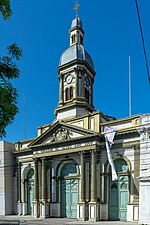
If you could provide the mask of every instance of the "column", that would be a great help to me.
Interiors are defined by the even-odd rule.
[[[25,187],[25,179],[23,176],[23,179],[21,181],[21,188],[22,196],[21,194],[22,202],[22,215],[26,215],[27,213],[27,203],[25,197],[25,190],[26,192]]]
[[[42,201],[44,205],[45,201],[45,191],[46,187],[45,176],[45,161],[43,157],[42,160]]]
[[[84,98],[85,97],[85,93],[84,80],[85,72],[87,72],[83,69],[81,74],[82,84],[82,97]]]
[[[51,173],[50,160],[48,163],[47,176],[47,189],[46,187],[47,193],[47,202],[49,202],[50,204],[51,200]]]
[[[21,199],[21,164],[22,163],[18,162],[17,173],[17,214],[20,215],[22,214],[22,207],[21,204],[22,206]]]
[[[84,175],[85,170],[84,163],[84,154],[82,151],[80,154],[81,168],[81,193],[80,191],[81,195],[80,202],[84,202],[85,200],[85,195],[84,190],[85,192],[85,186],[84,188],[85,184],[84,186],[85,182],[84,181],[85,173]]]
[[[38,187],[38,166],[37,159],[35,159],[34,162],[34,202],[37,202],[38,201],[37,196],[38,198],[38,193],[36,192],[38,192],[37,188],[38,189],[37,185]]]
[[[95,202],[97,201],[96,197],[97,199],[97,192],[96,188],[97,190],[96,179],[96,151],[93,150],[91,153],[91,202]]]
[[[18,162],[17,175],[17,187],[18,185],[17,194],[17,201],[20,202],[21,202],[21,164],[22,163]]]
[[[93,107],[93,87],[94,83],[93,79],[91,79],[91,104]]]
[[[75,98],[77,98],[78,94],[78,68],[75,68]]]
[[[49,203],[48,205],[46,197],[47,183],[46,177],[45,162],[45,158],[42,158],[42,203],[40,204],[41,210],[41,216],[44,217],[44,218],[49,216]]]
[[[141,146],[138,145],[134,146],[134,201],[133,199],[134,203],[139,204],[139,182],[138,177],[140,177],[140,164],[136,162],[140,162],[140,147]]]
[[[60,74],[59,77],[59,104],[62,104],[63,102],[63,83],[62,74]]]
[[[51,185],[52,189],[52,202],[56,202],[56,182],[55,169],[56,168],[52,167],[52,187]]]
[[[84,152],[80,152],[80,181],[79,196],[79,201],[77,207],[77,218],[80,220],[85,220],[86,218],[85,211],[86,213],[85,204],[85,169],[84,156]]]
[[[39,209],[38,194],[38,160],[36,159],[34,159],[34,195],[33,210],[33,216],[38,217],[39,217],[39,212],[40,214]]]
[[[96,177],[97,173],[96,166],[97,168],[97,156],[96,149],[91,151],[91,201],[89,203],[89,220],[92,221],[97,221],[99,218],[99,203],[97,201],[97,181]]]

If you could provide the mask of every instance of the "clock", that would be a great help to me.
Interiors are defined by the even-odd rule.
[[[85,78],[85,83],[88,88],[90,85],[90,81],[88,77]]]
[[[66,79],[67,84],[70,84],[71,83],[73,78],[71,74],[69,74],[66,78]]]

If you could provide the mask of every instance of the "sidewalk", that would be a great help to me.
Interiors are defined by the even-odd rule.
[[[60,218],[48,218],[44,219],[40,218],[34,218],[31,216],[0,216],[0,224],[4,224],[9,225],[7,224],[12,225],[10,224],[16,225],[20,224],[21,225],[48,225],[46,224],[51,225],[136,225],[139,223],[133,222],[135,223],[131,222],[113,221],[100,221],[96,222],[82,221],[77,221],[76,219]]]

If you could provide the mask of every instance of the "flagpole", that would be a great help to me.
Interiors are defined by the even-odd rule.
[[[129,117],[133,116],[132,115],[132,99],[131,86],[131,58],[129,55]]]
[[[24,111],[24,140],[26,140],[26,102],[25,95],[23,93],[23,97]]]

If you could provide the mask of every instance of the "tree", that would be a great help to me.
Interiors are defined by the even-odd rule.
[[[10,0],[0,0],[0,11],[2,15],[2,16],[5,20],[10,19],[8,18],[12,15],[12,11],[10,5]]]
[[[20,72],[16,64],[16,61],[20,60],[20,59],[22,55],[22,49],[19,48],[15,42],[8,47],[7,48],[8,53],[7,56],[4,56],[0,57],[0,138],[6,136],[6,127],[14,121],[15,116],[18,111],[17,102],[17,95],[18,97],[17,89],[13,87],[12,83],[11,82],[12,80],[19,77],[20,73]],[[12,13],[10,6],[10,1],[8,0],[0,0],[0,11],[2,15],[2,17],[6,20],[9,18]]]

